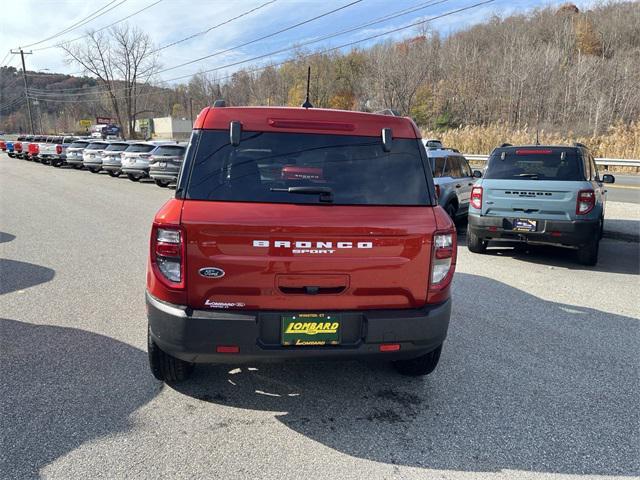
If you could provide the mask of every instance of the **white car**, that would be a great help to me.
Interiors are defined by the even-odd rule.
[[[157,146],[174,144],[178,145],[178,142],[169,140],[158,140],[156,141],[143,141],[131,143],[127,149],[121,155],[121,171],[126,174],[129,179],[133,181],[138,181],[142,178],[149,177],[149,168],[150,170],[149,160],[152,152]]]
[[[98,173],[102,168],[102,154],[105,149],[109,144],[109,142],[103,141],[94,141],[89,143],[83,151],[83,166],[93,173]]]

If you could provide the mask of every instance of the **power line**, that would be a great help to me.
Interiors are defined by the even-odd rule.
[[[159,71],[157,74],[163,73],[172,70],[188,65],[202,61],[202,60],[233,51],[269,38],[322,18],[347,8],[363,1],[364,0],[355,0],[347,4],[337,8],[295,24],[250,41],[248,41],[234,47],[229,48],[195,59]]]
[[[309,44],[318,42],[377,24],[426,8],[439,4],[444,3],[451,0],[432,0],[382,16],[354,27],[321,37],[305,43],[302,46]],[[105,90],[87,91],[71,93],[56,93],[60,91],[30,89],[29,93],[43,96],[54,97],[60,97],[64,96],[73,97],[102,94],[109,90]],[[275,53],[280,53],[300,47],[302,45],[293,46]],[[114,90],[126,90],[126,88],[116,89]],[[80,89],[83,87],[76,87],[75,89]]]
[[[24,46],[21,48],[26,48],[40,44],[48,41],[63,35],[72,31],[102,16],[115,8],[116,8],[124,3],[129,0],[122,0],[111,8],[107,8],[119,0],[113,0],[108,3],[91,14],[87,16],[73,24],[61,31],[51,36],[36,42]]]
[[[146,6],[139,10],[99,29],[93,31],[92,33],[96,33],[102,31],[126,20],[156,5],[162,2],[164,0],[158,0],[153,3]],[[90,35],[86,34],[75,38],[71,40],[67,40],[53,45],[33,49],[33,51],[40,51],[49,49],[53,48],[57,48],[67,43],[72,43],[87,37]]]
[[[278,0],[271,0],[269,1],[225,21],[208,28],[208,29],[201,31],[181,39],[158,48],[152,51],[151,53],[156,53],[167,48],[171,47],[189,40],[201,35],[203,35],[215,29],[225,25],[252,13],[269,5],[276,2]]]
[[[473,4],[416,22],[400,27],[392,29],[360,39],[322,50],[313,52],[296,58],[287,60],[277,64],[272,64],[244,72],[251,73],[271,67],[282,65],[318,55],[338,50],[364,42],[414,27],[459,13],[473,9],[483,5],[492,3],[496,0],[484,0],[484,1]],[[245,60],[207,70],[197,72],[197,74],[202,74],[227,68],[277,54],[282,53],[285,49],[262,55]],[[40,99],[46,102],[48,101],[58,103],[79,103],[78,100],[61,100]],[[192,76],[195,74],[190,74],[159,82],[165,83]],[[139,95],[154,95],[159,92],[150,92]],[[220,79],[230,78],[238,72],[236,72]],[[115,97],[121,99],[126,97]],[[33,99],[39,97],[29,97]]]

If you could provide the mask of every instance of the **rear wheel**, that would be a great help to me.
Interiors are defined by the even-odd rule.
[[[140,177],[136,175],[132,174],[127,174],[128,179],[132,181],[137,182],[140,180]]]
[[[599,244],[599,238],[579,248],[577,252],[578,260],[582,265],[591,266],[596,265],[598,260]]]
[[[154,180],[157,186],[162,187],[166,187],[169,185],[169,181],[157,179]]]
[[[169,382],[179,382],[187,379],[191,374],[193,370],[193,364],[174,357],[161,350],[155,343],[151,337],[150,332],[148,332],[148,356],[150,368],[155,378],[162,381]]]
[[[95,173],[96,174],[100,172],[100,168],[92,168],[90,169],[91,173]]]
[[[467,229],[467,245],[469,250],[474,253],[485,253],[488,245],[488,241],[482,239],[476,235],[469,229]]]
[[[394,362],[394,366],[399,373],[410,376],[420,376],[427,375],[433,372],[438,364],[442,349],[442,344],[436,348],[436,349],[429,353],[413,359],[396,361]]]
[[[120,173],[116,171],[108,171],[108,174],[112,177],[119,177]]]

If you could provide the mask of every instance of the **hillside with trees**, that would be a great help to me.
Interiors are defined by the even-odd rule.
[[[560,7],[548,7],[502,18],[495,16],[482,23],[447,36],[427,28],[400,42],[386,42],[345,52],[335,51],[324,53],[300,50],[289,60],[270,66],[250,66],[225,78],[209,73],[195,74],[188,83],[156,90],[157,95],[148,95],[146,108],[157,116],[175,114],[187,117],[191,103],[196,111],[220,97],[233,105],[300,105],[304,98],[307,66],[312,68],[311,99],[314,106],[375,111],[389,108],[410,116],[424,129],[436,133],[453,129],[463,132],[487,127],[504,133],[541,130],[562,138],[607,136],[612,128],[632,130],[628,137],[632,143],[640,130],[640,2],[601,3],[583,12],[570,3]],[[54,91],[64,82],[85,82],[88,89],[96,79],[52,78],[48,85],[44,75],[40,88]],[[108,109],[108,104],[94,101],[92,106],[80,98],[76,108],[84,109],[82,113]],[[39,102],[54,119],[60,104],[51,108],[47,102]],[[640,156],[640,144],[625,149],[626,154]],[[5,111],[2,118],[5,130],[16,122],[8,122]],[[7,98],[16,96],[13,91],[2,94]],[[0,87],[4,81],[4,73],[0,71]],[[21,86],[19,82],[14,88],[19,93]],[[18,108],[13,115],[24,115]]]

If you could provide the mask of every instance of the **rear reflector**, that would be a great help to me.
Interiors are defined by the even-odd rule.
[[[401,345],[396,343],[394,344],[380,344],[379,347],[379,351],[382,352],[388,352],[399,351],[401,347]]]
[[[515,151],[516,155],[527,155],[546,154],[552,154],[554,150],[548,149],[519,149]]]
[[[238,353],[239,351],[239,346],[233,345],[220,345],[216,347],[216,352],[219,353]]]
[[[551,234],[552,237],[559,237],[561,236],[561,232],[557,231],[552,231]]]

